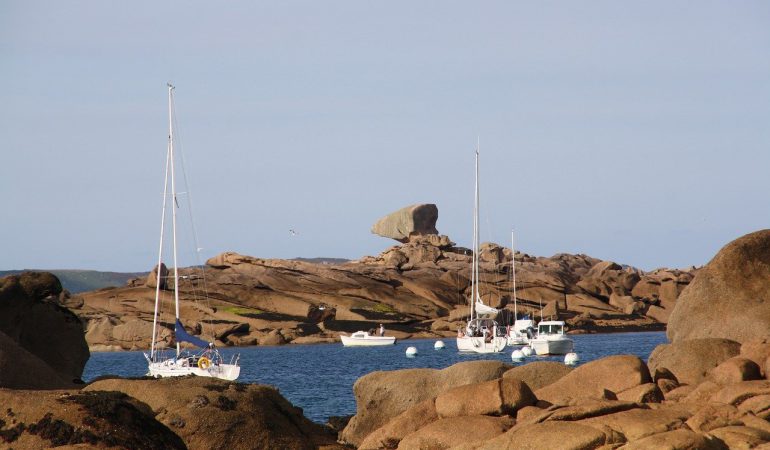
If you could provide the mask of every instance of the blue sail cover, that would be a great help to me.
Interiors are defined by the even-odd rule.
[[[187,342],[192,344],[200,348],[204,348],[209,347],[210,343],[203,340],[197,337],[193,336],[186,332],[184,328],[179,319],[177,319],[175,323],[175,338],[177,342]]]

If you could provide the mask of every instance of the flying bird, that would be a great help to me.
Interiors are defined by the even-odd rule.
[[[299,233],[294,230],[295,229],[290,229],[289,231],[292,236],[295,236],[299,234]]]

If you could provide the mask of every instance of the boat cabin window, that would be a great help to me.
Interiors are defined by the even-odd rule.
[[[540,324],[538,330],[538,334],[563,334],[563,325],[559,324]]]

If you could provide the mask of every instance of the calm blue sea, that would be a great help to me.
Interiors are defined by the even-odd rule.
[[[411,368],[444,368],[461,361],[484,359],[495,359],[513,364],[510,357],[512,349],[508,348],[502,353],[482,355],[457,353],[454,339],[442,339],[447,346],[442,350],[434,350],[435,339],[403,340],[392,346],[378,347],[344,347],[340,344],[291,345],[272,347],[248,347],[220,349],[227,362],[233,354],[240,353],[242,370],[238,381],[274,385],[293,404],[302,408],[309,419],[324,424],[329,416],[354,415],[356,406],[352,386],[358,378],[372,371]],[[664,332],[640,332],[604,334],[574,335],[575,349],[583,363],[614,354],[632,354],[646,360],[657,345],[667,342]],[[147,366],[142,352],[105,352],[92,354],[85,368],[83,379],[88,382],[101,375],[117,375],[127,377],[138,377],[146,374]],[[537,360],[563,361],[563,357],[533,357],[519,364]],[[419,353],[414,357],[405,357],[405,349],[410,346],[416,347]]]

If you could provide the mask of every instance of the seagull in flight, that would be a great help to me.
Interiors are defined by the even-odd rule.
[[[295,236],[299,234],[299,233],[294,230],[295,229],[290,229],[289,231],[292,236]]]

